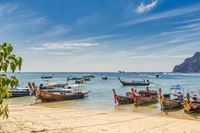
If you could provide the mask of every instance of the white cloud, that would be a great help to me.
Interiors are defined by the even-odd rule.
[[[15,11],[17,11],[15,10],[19,7],[18,6],[17,4],[3,4],[1,5],[0,6],[0,16],[8,15],[9,14]]]
[[[51,37],[62,35],[67,33],[72,29],[70,27],[63,25],[57,25],[53,27],[38,35],[33,38],[35,39],[36,38]]]
[[[199,22],[200,20],[200,18],[194,18],[196,19],[186,20],[182,22],[183,24],[188,23]]]
[[[72,55],[74,53],[70,52],[49,52],[45,54],[55,55],[59,55],[57,56],[62,55]]]
[[[76,42],[73,42],[69,43],[46,43],[42,44],[37,47],[30,48],[33,50],[63,50],[78,49],[87,47],[96,46],[99,44],[95,43],[88,43]]]
[[[188,30],[192,29],[195,29],[200,27],[200,22],[196,23],[188,24],[186,25],[177,27],[177,29],[190,29]]]
[[[189,6],[177,9],[172,10],[159,13],[148,16],[142,18],[136,19],[135,18],[132,20],[125,22],[119,25],[121,26],[121,27],[133,25],[146,22],[157,20],[168,18],[177,16],[186,14],[198,11],[200,10],[199,5],[200,7],[200,4],[196,4],[196,5]]]
[[[18,4],[12,3],[8,3],[6,4],[1,4],[0,7],[0,26],[2,30],[0,32],[5,34],[0,37],[3,38],[7,38],[8,36],[11,38],[15,38],[14,36],[19,32],[23,34],[24,32],[27,36],[30,31],[31,34],[31,31],[38,29],[44,24],[48,24],[49,22],[48,18],[45,16],[40,15],[40,13],[38,13],[29,9],[20,8],[22,7]]]
[[[47,24],[48,22],[48,18],[44,16],[38,16],[34,18],[33,18],[31,23],[34,24],[38,25],[43,24]]]
[[[174,58],[186,58],[192,56],[190,55],[136,55],[132,56],[129,56],[128,59],[159,59]]]
[[[150,3],[146,5],[143,3],[142,3],[137,7],[136,12],[139,13],[143,13],[149,11],[157,5],[158,1],[159,0],[154,0],[156,1],[153,1]]]
[[[124,36],[126,35],[116,34],[104,34],[106,35],[92,36],[81,38],[77,38],[76,41],[79,42],[94,42],[103,40],[108,39],[119,38]]]

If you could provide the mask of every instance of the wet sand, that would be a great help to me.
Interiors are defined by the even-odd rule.
[[[196,133],[200,132],[200,120],[199,116],[192,117],[192,116],[185,119],[179,118],[172,118],[168,116],[173,116],[173,112],[169,112],[169,115],[162,112],[159,116],[157,113],[149,115],[144,112],[139,113],[135,112],[124,111],[124,107],[126,110],[126,106],[120,108],[114,111],[100,111],[77,107],[54,108],[47,107],[36,105],[31,106],[15,105],[9,105],[10,109],[9,119],[0,119],[0,132],[22,133],[35,132],[49,132],[51,133],[56,132],[67,133],[65,132],[74,133],[95,133],[106,132],[125,133],[146,132],[150,133],[163,132],[187,132],[191,133],[192,132]]]

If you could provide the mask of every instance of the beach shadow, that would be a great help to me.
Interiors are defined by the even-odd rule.
[[[184,111],[186,114],[194,118],[195,119],[196,119],[200,120],[200,112],[196,112],[190,113]]]
[[[164,110],[161,111],[164,112],[165,115],[169,115],[168,111]]]
[[[163,108],[165,109],[161,109],[161,111],[165,113],[165,115],[171,115],[168,113],[173,113],[179,111],[183,109],[183,107],[177,107],[179,108],[167,109]]]
[[[170,112],[175,112],[180,110],[184,108],[183,107],[179,107],[178,108],[166,109],[165,108],[160,110]]]

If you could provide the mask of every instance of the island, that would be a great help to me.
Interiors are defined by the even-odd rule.
[[[176,65],[173,70],[173,72],[189,73],[196,73],[200,72],[200,52],[196,52],[192,57],[188,58],[185,59],[184,62],[179,65]]]

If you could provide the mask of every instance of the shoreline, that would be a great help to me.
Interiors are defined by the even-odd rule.
[[[22,132],[67,132],[71,133],[82,132],[114,132],[125,132],[129,133],[134,132],[190,132],[196,132],[200,130],[200,119],[182,119],[178,118],[166,117],[155,115],[148,115],[141,113],[132,112],[114,111],[105,111],[93,110],[85,108],[74,107],[72,106],[64,108],[51,108],[38,105],[26,106],[20,105],[9,105],[10,112],[8,119],[0,119],[0,132],[17,132],[15,133]]]

